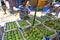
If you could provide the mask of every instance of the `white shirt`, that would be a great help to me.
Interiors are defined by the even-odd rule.
[[[9,3],[10,2],[6,1],[5,2],[7,9],[9,9],[10,8]]]
[[[58,4],[54,5],[55,7],[59,7],[60,5]]]

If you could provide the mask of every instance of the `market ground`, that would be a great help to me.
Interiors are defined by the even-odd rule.
[[[20,20],[19,15],[19,13],[12,14],[7,11],[6,10],[7,14],[4,15],[4,11],[0,11],[0,21],[7,20],[9,21]],[[41,15],[45,15],[46,13],[41,12],[37,12],[37,14],[36,15],[40,17]],[[33,11],[29,13],[32,15],[34,15],[36,13]],[[59,19],[60,17],[60,13],[58,17]]]

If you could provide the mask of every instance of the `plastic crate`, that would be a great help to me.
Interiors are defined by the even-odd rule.
[[[8,30],[17,29],[18,27],[16,23],[14,22],[10,22],[6,23],[6,30]]]
[[[4,36],[4,40],[23,40],[23,38],[20,31],[19,30],[15,30],[15,31],[6,32]]]

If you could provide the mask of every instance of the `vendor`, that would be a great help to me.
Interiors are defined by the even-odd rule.
[[[25,18],[29,18],[28,14],[30,13],[28,7],[26,5],[27,1],[25,0],[23,1],[22,2],[22,3],[19,7],[20,13],[20,17],[21,19]]]
[[[4,0],[1,0],[1,2],[2,8],[5,13],[3,14],[6,14],[6,6],[4,2]]]
[[[54,15],[58,17],[59,11],[60,10],[59,7],[54,7],[56,6],[52,5],[52,3],[50,3],[48,4],[49,8],[47,11],[48,16],[49,15],[53,15],[51,13],[55,11],[56,14]]]
[[[56,14],[54,15],[58,17],[60,9],[58,5],[58,8],[57,6],[55,7],[54,5],[50,4],[50,13],[55,11]]]
[[[13,8],[14,6],[13,0],[9,0],[10,6],[10,10],[9,10],[12,15],[14,12]]]

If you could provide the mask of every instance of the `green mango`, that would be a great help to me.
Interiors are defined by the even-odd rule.
[[[22,26],[27,26],[29,24],[25,21],[21,20],[22,21],[18,21],[19,25]]]

